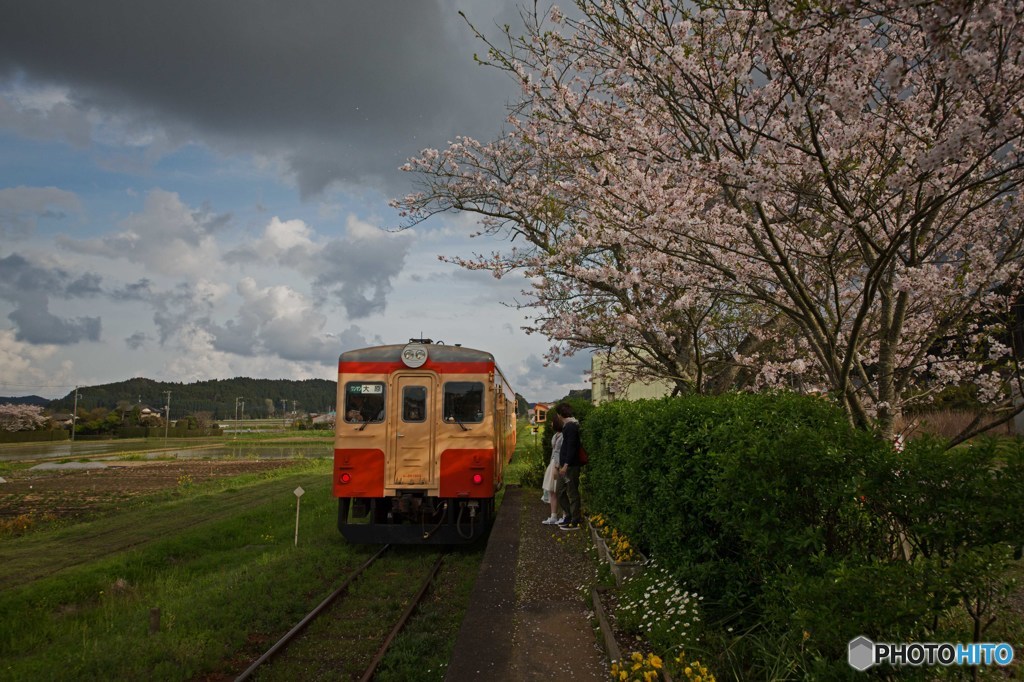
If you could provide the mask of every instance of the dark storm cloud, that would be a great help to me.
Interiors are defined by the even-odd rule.
[[[513,87],[511,81],[494,70],[473,64],[473,53],[487,51],[460,18],[454,0],[410,0],[381,2],[321,0],[257,0],[241,3],[182,0],[167,2],[32,0],[7,11],[0,25],[0,79],[31,85],[57,84],[68,88],[77,106],[163,126],[173,136],[197,135],[220,148],[285,157],[304,194],[315,193],[336,180],[363,184],[383,179],[389,192],[407,185],[395,168],[426,146],[442,146],[457,133],[490,137],[500,128]],[[519,21],[514,1],[472,2],[466,13],[485,33],[496,34],[495,23]]]
[[[99,340],[101,328],[100,318],[85,316],[73,318],[60,318],[49,311],[50,295],[56,295],[67,298],[81,298],[93,296],[99,292],[100,276],[90,273],[75,276],[60,268],[47,268],[31,262],[19,254],[12,254],[0,260],[0,299],[13,303],[16,309],[7,316],[16,326],[16,339],[30,343],[67,345],[85,340]]]

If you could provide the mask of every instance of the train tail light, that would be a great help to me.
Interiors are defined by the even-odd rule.
[[[350,474],[346,472],[347,473],[342,473],[340,477],[340,482],[346,484],[351,482],[351,476]]]
[[[483,482],[483,476],[478,473],[473,475],[472,480],[474,484],[479,485]]]

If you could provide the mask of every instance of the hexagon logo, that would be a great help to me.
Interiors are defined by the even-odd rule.
[[[874,643],[864,636],[860,636],[849,642],[848,657],[848,661],[850,666],[859,671],[865,671],[874,664]]]

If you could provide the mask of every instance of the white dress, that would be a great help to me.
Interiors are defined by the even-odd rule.
[[[556,432],[552,439],[552,454],[551,459],[545,473],[543,484],[543,490],[551,494],[555,493],[556,489],[558,464],[563,435],[561,432]]]

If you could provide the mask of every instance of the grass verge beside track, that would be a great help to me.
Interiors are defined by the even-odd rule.
[[[330,493],[330,459],[307,459],[283,469],[219,480],[135,499],[128,507],[81,522],[0,538],[0,676],[0,680],[69,680],[92,679],[216,680],[233,678],[338,585],[339,581],[377,549],[347,544],[336,529],[337,502]],[[484,543],[451,554],[434,589],[384,661],[377,677],[382,680],[442,680],[483,553]],[[507,472],[507,482],[518,483],[526,439],[521,437],[517,458]],[[293,490],[303,487],[298,547],[294,546],[296,498]],[[150,633],[151,612],[160,608],[160,631]]]
[[[187,679],[222,668],[226,659],[247,648],[259,653],[259,641],[289,628],[330,586],[331,580],[366,559],[367,549],[346,545],[335,528],[336,503],[330,492],[330,460],[305,460],[293,468],[218,483],[181,499],[158,499],[124,513],[62,528],[3,540],[0,544],[0,567],[16,566],[0,583],[0,679]],[[298,547],[294,546],[296,496],[293,490],[303,486]],[[150,609],[160,608],[160,632],[149,634]]]

